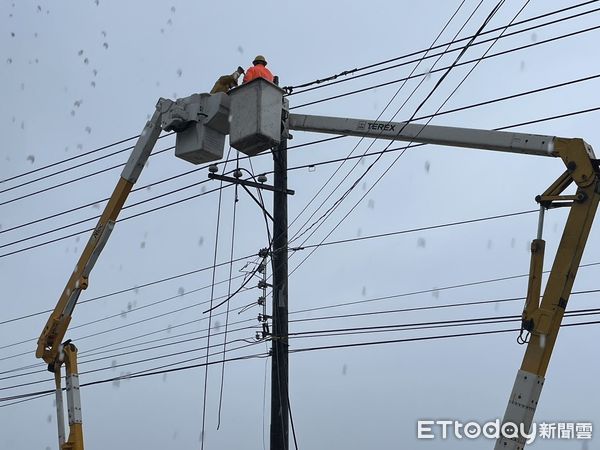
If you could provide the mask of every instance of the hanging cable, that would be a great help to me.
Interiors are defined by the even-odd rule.
[[[224,382],[225,360],[228,327],[229,321],[230,304],[228,301],[225,316],[225,333],[223,341],[222,361],[221,370],[221,375],[219,395],[218,417],[216,430],[220,430]],[[238,185],[236,184],[234,190],[232,220],[231,247],[230,254],[230,261],[233,261],[234,257],[235,241],[236,217],[238,197]],[[232,278],[233,268],[233,263],[230,263],[229,268],[229,275],[227,296],[231,297]],[[239,170],[239,152],[236,152],[236,170]]]

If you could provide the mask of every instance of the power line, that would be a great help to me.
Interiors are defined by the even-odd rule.
[[[484,29],[504,3],[505,0],[500,0],[486,18],[473,37],[468,42],[450,66],[447,67],[445,71],[427,95],[421,102],[410,117],[408,121],[404,122],[398,133],[400,135],[405,126],[413,120],[419,111],[438,88],[449,73],[459,64],[460,60],[477,37]],[[304,245],[316,232],[341,204],[358,184],[368,173],[382,157],[385,152],[391,147],[392,141],[386,147],[356,180],[329,209],[302,233],[298,237],[305,233],[317,225],[301,245]],[[368,194],[391,169],[404,154],[406,150],[402,150],[400,153],[370,187],[321,241],[322,244],[345,220]],[[290,272],[293,273],[317,250],[317,246]],[[481,57],[475,65],[463,78],[459,86],[464,82],[481,60]],[[511,20],[513,22],[528,4],[530,0],[527,0],[524,5]],[[455,93],[456,89],[453,90],[436,112],[439,112],[442,107]],[[492,43],[485,52],[483,56],[487,54],[501,36],[500,34]],[[347,178],[352,171],[357,167],[359,162],[357,162],[353,167],[350,173],[346,175],[343,181]],[[392,120],[399,113],[400,109],[393,115]],[[426,125],[430,123],[433,117],[427,121]],[[422,79],[417,88],[418,88],[425,79]]]
[[[419,117],[418,119],[429,118],[436,116],[450,113],[519,97],[526,95],[573,84],[598,78],[600,75],[592,75],[592,76],[581,78],[574,80],[524,92],[461,107],[446,111],[442,111],[433,115]],[[596,111],[600,108],[591,108],[583,110],[550,117],[540,120],[535,120],[498,128],[499,130],[561,118]],[[91,220],[99,218],[101,216],[95,216],[25,238],[2,245],[0,248],[19,243],[29,239],[38,237],[70,227]],[[346,158],[326,161],[289,168],[288,170],[295,170],[299,168],[314,167],[332,162],[336,162],[359,158],[366,156],[381,154],[384,152],[369,153],[359,156],[352,156],[348,155]],[[97,204],[98,202],[91,203],[24,224],[1,231],[0,233],[11,231],[15,229],[55,217],[82,208]],[[159,195],[125,207],[122,209],[126,209],[188,188],[192,186],[204,183],[207,180]],[[83,231],[60,238],[59,240],[69,238],[92,230],[91,228]],[[309,143],[305,145],[341,138],[344,136],[336,136],[336,137]],[[302,143],[301,145],[289,148],[296,148],[304,146]],[[157,184],[165,181],[165,180],[157,182],[151,184]],[[199,170],[195,169],[185,174]],[[99,201],[101,202],[108,200],[107,198]],[[391,149],[390,151],[395,151],[399,149]],[[415,146],[425,145],[423,144],[417,144]],[[138,189],[142,189],[148,186],[145,186]],[[49,244],[58,240],[53,240]]]
[[[338,329],[330,329],[319,331],[314,330],[290,333],[290,336],[305,336],[314,337],[315,334],[323,336],[352,334],[356,331],[397,329],[408,330],[417,330],[438,328],[442,325],[452,326],[475,325],[482,321],[489,323],[502,323],[510,319],[510,321],[520,319],[520,315],[512,315],[510,316],[499,316],[471,319],[464,319],[414,323]],[[479,306],[489,304],[496,304],[524,300],[524,297],[510,297],[500,299],[472,301],[438,305],[433,305],[387,310],[380,310],[346,314],[339,314],[331,316],[322,316],[294,319],[289,322],[296,323],[370,316],[452,308],[470,306]],[[81,361],[80,364],[84,364],[138,353],[206,338],[206,336],[192,338],[121,353],[112,354],[108,356]],[[342,306],[354,305],[401,297],[407,294],[397,294],[349,302],[290,312],[294,314],[334,308]],[[565,316],[570,317],[588,315],[594,315],[600,313],[600,308],[568,311]],[[11,379],[44,372],[43,370],[2,377],[0,380]],[[584,294],[599,293],[600,289],[591,289],[571,292],[571,296]],[[256,326],[246,326],[229,331],[233,332],[252,329]],[[255,319],[248,319],[231,323],[235,325],[251,322]],[[183,335],[195,334],[210,330],[207,328],[190,333],[184,333]],[[227,335],[227,330],[221,333],[216,333],[213,335]],[[43,368],[44,364],[40,364],[35,366]],[[166,339],[155,340],[160,342]]]
[[[317,244],[291,248],[288,250],[294,252],[323,246],[334,245],[373,239],[436,229],[476,223],[484,221],[501,219],[534,213],[538,212],[538,210],[529,210],[484,217],[453,222],[449,222],[423,227],[413,228],[384,233],[326,242],[321,244]],[[157,284],[177,278],[204,271],[227,264],[250,258],[252,254],[243,258],[230,259],[215,266],[210,266],[200,269],[153,282],[148,283],[114,293],[104,295],[79,302],[79,304],[84,304],[118,294]],[[44,310],[38,312],[20,316],[2,321],[0,325],[10,323],[50,312],[53,310]],[[167,298],[143,307],[144,308],[172,299],[179,297],[173,296]],[[78,326],[77,328],[108,319],[106,318]],[[196,291],[208,288],[210,286],[206,286],[194,291]],[[112,315],[107,318],[115,317],[118,315]],[[1,349],[6,347],[0,347]]]
[[[320,244],[313,244],[302,247],[290,248],[290,251],[299,251],[307,249],[312,249],[323,246],[335,245],[380,238],[422,231],[457,226],[462,225],[525,215],[538,212],[536,209],[489,216],[479,218],[453,222],[449,222],[423,227],[413,228],[346,239],[324,242]],[[79,304],[84,304],[146,287],[151,286],[193,274],[212,269],[213,265],[153,281],[137,286],[113,292],[85,300],[80,301]],[[0,325],[14,322],[51,312],[53,310],[45,310],[16,317],[2,321]],[[222,262],[216,265],[217,267],[244,260],[252,257],[254,255],[246,255],[246,256]],[[117,316],[116,314],[75,327],[78,328]],[[145,308],[157,304],[177,297],[172,296],[137,309]],[[208,285],[188,293],[195,292],[209,287]],[[595,265],[600,263],[593,263],[589,265]]]
[[[32,180],[30,180],[3,190],[0,190],[0,194],[41,181],[67,172],[84,166],[116,155],[135,148],[135,146],[131,146],[116,151],[73,166],[48,174],[42,176]],[[170,133],[157,138],[160,139],[169,136],[173,135],[175,133]],[[157,152],[150,157],[158,154]],[[125,164],[120,165],[124,166]],[[89,175],[91,176],[95,174]]]
[[[497,98],[448,110],[441,111],[435,114],[435,116],[440,116],[495,103],[518,98],[529,95],[593,80],[600,78],[600,74],[592,75],[563,82]],[[108,200],[110,198],[105,198],[97,201],[88,203],[77,207],[12,227],[0,230],[0,234],[22,228],[31,225],[98,204]],[[293,167],[288,168],[288,170],[294,170],[311,167],[348,160],[361,158],[365,156],[380,154],[372,152],[364,155],[355,156],[351,156]],[[132,190],[132,192],[145,189],[201,170],[205,170],[208,165],[176,175]],[[303,144],[288,147],[288,150],[329,141],[336,140],[347,136],[336,136],[328,138],[314,141]],[[592,108],[564,115],[554,116],[548,120],[595,111],[598,108]],[[509,128],[525,124],[538,123],[538,121],[532,121],[501,128],[502,129]],[[415,120],[427,119],[434,115],[427,115],[415,118]],[[99,218],[99,216],[94,216],[85,220],[93,220]],[[68,225],[70,226],[84,222],[82,220]],[[239,159],[250,159],[250,157],[246,156]],[[394,151],[399,149],[391,149],[388,151]],[[424,144],[416,144],[415,146],[420,146]],[[258,156],[264,156],[264,154],[259,154]],[[55,229],[51,231],[56,231],[59,229]]]
[[[308,208],[315,200],[351,157],[354,152],[366,137],[361,137],[345,158],[341,160],[341,164],[337,167],[333,173],[313,196],[291,223],[291,227],[297,220]],[[291,241],[296,239],[309,230],[299,231],[307,225],[317,212],[341,185],[358,165],[358,161],[322,202],[304,222],[296,233],[292,236]],[[430,45],[430,49],[434,47],[436,43],[446,29],[464,4],[464,0],[456,10]],[[404,81],[384,107],[375,120],[379,120],[405,86],[408,81]],[[458,36],[482,4],[484,0],[481,0],[468,18],[464,22],[462,26],[455,34],[454,39]],[[407,97],[391,120],[392,120],[414,95],[424,80],[424,78],[411,93]],[[426,57],[429,50],[427,50],[408,75],[412,75],[419,67],[421,63]],[[362,156],[366,155],[377,139],[374,139],[364,152]],[[441,56],[434,62],[434,66],[440,61]]]
[[[123,163],[115,165],[97,171],[62,182],[27,194],[22,195],[6,201],[0,202],[0,206],[12,203],[43,193],[80,181],[89,179],[90,177],[105,173],[118,168],[125,166],[126,163]],[[154,156],[176,148],[172,146],[158,151],[153,154]]]
[[[333,100],[379,88],[402,82],[407,80],[426,76],[446,70],[449,66],[444,67],[414,75],[409,78],[405,77],[355,90],[333,96],[304,103],[290,108],[290,110],[312,105]],[[491,54],[481,58],[481,60],[485,60],[541,45],[552,42],[575,36],[600,29],[600,26],[595,26],[547,39]],[[479,58],[473,59],[461,62],[456,65],[458,67],[478,62]]]
[[[359,69],[353,69],[353,74],[358,71],[367,69],[408,58],[428,51],[445,47],[449,47],[445,52],[432,54],[426,58],[431,58],[440,55],[461,50],[463,47],[459,47],[449,50],[451,45],[470,40],[473,35],[458,39],[454,39],[449,42],[435,46],[427,50],[422,50],[414,52],[381,62],[369,65]],[[306,85],[310,85],[319,84],[317,86],[297,92],[289,94],[289,96],[300,94],[346,82],[396,68],[411,64],[419,60],[414,59],[412,60],[359,75],[350,78],[342,79],[336,81],[332,78],[331,83],[325,84],[312,82]],[[481,36],[493,33],[499,31],[503,32],[510,28],[563,12],[592,3],[596,3],[599,0],[592,0],[576,5],[554,11],[528,19],[526,19],[480,33]],[[504,37],[509,37],[551,25],[552,25],[600,11],[600,7],[541,24],[522,29],[514,32],[504,34]],[[496,38],[489,39],[480,41],[473,44],[475,46],[489,42]],[[296,86],[283,88],[289,90],[305,86]]]
[[[11,227],[0,230],[0,234],[18,229],[67,214],[85,208],[108,201],[109,197],[98,200],[76,207],[38,219]],[[205,170],[210,166],[207,164],[185,172],[139,187],[132,189],[132,193],[158,185],[203,170]],[[288,147],[288,150],[297,148],[306,147],[312,145],[340,139],[345,136],[334,136]],[[239,157],[242,160],[264,156],[267,154],[263,153],[252,157],[248,156]],[[224,163],[224,161],[214,162],[215,165],[219,165]],[[93,217],[98,218],[99,216]],[[92,220],[93,218],[88,219]]]
[[[290,349],[290,353],[304,353],[313,351],[360,347],[389,344],[394,343],[401,343],[434,340],[451,339],[459,337],[468,337],[490,335],[513,332],[518,332],[520,329],[502,329],[500,330],[482,331],[409,338],[378,341],[368,341],[345,344],[340,344]],[[81,384],[81,387],[85,387],[117,381],[135,379],[150,376],[193,369],[206,366],[204,362],[197,364],[161,370],[147,371],[143,373],[128,375],[125,377],[116,377],[89,382]],[[14,400],[20,400],[41,398],[42,396],[54,394],[55,389],[46,390],[26,393],[10,396],[0,398],[0,403],[6,403],[0,407],[5,407],[14,404]],[[230,358],[225,362],[237,361],[254,358],[265,358],[269,355],[265,353],[248,355]],[[560,326],[566,328],[579,326],[596,325],[600,324],[600,321],[591,321],[563,324]],[[209,365],[222,363],[221,359],[213,361],[209,361]]]
[[[433,50],[468,40],[471,36],[466,37],[439,44],[427,50],[421,50],[413,52],[390,59],[350,70],[344,71],[342,73],[311,82],[283,88],[286,89],[296,89],[316,84],[320,84],[322,88],[331,84],[322,85],[325,81],[334,80],[343,75],[354,74],[354,73],[420,54],[429,50]],[[0,184],[32,174],[83,157],[138,138],[141,135],[136,135],[80,154],[72,157],[57,161],[53,163],[18,174],[0,181]],[[590,0],[526,19],[507,26],[509,28],[537,20],[591,4],[599,0]],[[578,17],[598,11],[598,9],[594,9],[558,20],[566,20]],[[503,29],[506,27],[498,27],[484,32],[480,35],[487,35]],[[90,162],[86,162],[74,167],[79,167]],[[555,22],[539,25],[544,26],[555,23]],[[366,75],[360,75],[352,78],[354,79]],[[529,28],[523,31],[530,31]],[[339,80],[342,82],[347,80]],[[132,147],[126,148],[131,149]]]
[[[521,33],[545,26],[550,25],[574,18],[578,17],[595,12],[600,10],[599,8],[593,10],[587,11],[571,16],[559,19],[539,25],[528,28],[511,33],[499,37],[508,37],[516,34]],[[585,2],[579,5],[569,7],[553,12],[542,15],[535,18],[529,19],[509,25],[505,27],[500,27],[489,31],[482,34],[500,30],[505,30],[511,26],[517,25],[522,23],[551,15],[588,4],[598,0],[592,0],[594,1]],[[460,50],[462,48],[455,48],[457,49],[447,50],[442,53],[427,56],[427,58],[433,57],[439,55],[443,55],[449,52],[456,51]],[[1,203],[0,204],[1,205],[22,199],[23,198],[40,193],[39,191],[28,195],[17,198],[7,202]],[[464,38],[456,41],[454,40],[448,43],[437,46],[431,48],[438,48],[468,39],[470,38]],[[68,170],[78,167],[79,166],[74,166],[70,168],[63,171],[40,178],[41,180],[57,174],[62,173]],[[390,68],[381,69],[377,71],[371,72],[367,74],[357,76],[356,78],[363,76],[368,75],[393,68],[394,67],[388,67]],[[127,150],[127,148],[118,152],[84,163],[85,164],[90,163],[95,161],[112,155]],[[471,45],[477,45],[492,41],[499,38],[490,38],[490,39],[478,42]],[[120,166],[113,166],[113,167],[97,172],[90,174],[90,176],[105,172],[105,171],[113,169]],[[538,44],[549,42],[556,39],[552,39],[545,41],[541,41],[536,43],[530,45],[540,45]],[[300,93],[310,90],[319,88],[324,87],[324,85],[320,85],[313,88],[302,91]],[[333,99],[331,98],[318,100],[317,99],[316,103]],[[77,178],[64,184],[68,184],[71,182],[78,181],[82,178]],[[372,89],[383,85],[378,85],[376,86],[365,88],[368,89]],[[427,73],[434,73],[438,71],[444,69],[439,69],[434,71],[430,71]],[[293,108],[296,108],[309,105],[307,104],[303,104]],[[23,185],[29,184],[40,179],[37,180],[33,180],[24,184]],[[337,81],[336,83],[340,82],[349,81],[347,79]],[[521,47],[510,51],[519,50],[526,47]],[[371,67],[384,63],[378,63],[367,67]],[[116,145],[116,143],[102,148],[101,149],[107,148],[113,145]],[[22,185],[20,185],[8,189],[6,190],[11,190]],[[402,64],[402,65],[411,63],[416,61],[414,60],[407,63]],[[412,54],[418,54],[424,51],[420,51]],[[174,133],[171,133],[161,137],[165,137],[170,135]],[[583,32],[587,31],[591,31],[591,29],[583,30]],[[497,56],[498,54],[488,56],[490,57]],[[400,57],[392,60],[401,59],[404,57]],[[566,35],[561,37],[567,37],[572,35]],[[352,92],[347,95],[358,92],[357,91]],[[41,192],[45,192],[47,190],[42,190]],[[0,193],[5,192],[6,191],[0,191]],[[467,47],[462,47],[463,50]],[[335,96],[337,97],[332,98],[339,98],[339,96]],[[125,142],[126,141],[122,141],[118,143]],[[394,82],[400,81],[399,79]],[[361,89],[360,92],[364,92]],[[76,157],[84,156],[80,155]],[[41,170],[41,168],[35,170]],[[62,184],[58,186],[65,185]],[[422,74],[417,76],[424,75]],[[345,96],[346,94],[341,95]]]
[[[20,178],[61,164],[72,161],[79,158],[95,153],[126,142],[140,137],[140,135],[136,135],[126,139],[122,140],[97,148],[93,150],[82,153],[78,155],[55,162],[38,168],[27,171],[5,179],[0,181],[0,184]]]
[[[165,370],[158,370],[150,369],[131,374],[125,376],[113,377],[81,384],[80,387],[84,387],[107,383],[110,382],[128,380],[167,373],[175,372],[192,368],[205,367],[206,364],[211,365],[221,363],[221,361],[217,360],[204,363],[195,364],[191,366],[177,367]],[[37,396],[44,394],[51,394],[55,393],[55,389],[49,390],[39,391],[35,393],[21,394],[0,398],[0,403],[3,402]],[[248,355],[237,357],[227,359],[227,362],[235,361],[260,357],[265,357],[268,355],[262,354],[258,354],[254,355]],[[197,360],[202,358],[196,357],[190,360]],[[244,348],[252,344],[240,347],[240,348]],[[238,349],[229,349],[231,352]],[[0,407],[7,406],[5,405],[0,405]],[[172,366],[173,364],[169,364],[168,366]],[[155,370],[151,372],[148,370]],[[180,362],[175,364],[180,364]]]
[[[157,345],[135,350],[128,351],[120,353],[114,353],[106,356],[82,360],[78,361],[79,366],[106,360],[118,358],[124,356],[128,356],[134,354],[163,348],[169,346],[183,344],[200,340],[206,339],[207,335],[202,335],[165,344]],[[44,369],[1,377],[0,380],[5,380],[24,377],[26,376],[46,373],[48,371]],[[255,329],[257,326],[243,326],[231,330],[231,332],[245,331]],[[234,323],[239,324],[251,322],[252,318],[240,321]],[[40,363],[31,368],[39,367],[42,368],[47,368],[46,364]],[[121,367],[120,365],[112,365],[104,369],[111,369]],[[196,331],[195,334],[208,331],[208,328]],[[21,387],[20,386],[2,387],[0,390],[4,390],[15,387]],[[223,332],[218,332],[214,334],[216,336],[225,334]],[[202,347],[194,350],[195,351],[203,350],[207,347]],[[220,344],[214,344],[209,347],[215,347],[220,346]],[[40,380],[39,383],[45,382],[49,380]],[[183,353],[177,352],[174,355],[178,355]],[[160,356],[154,359],[161,359],[162,357]],[[82,372],[81,374],[90,373],[88,372]],[[167,355],[163,357],[173,356],[173,355]],[[238,338],[236,341],[242,340]]]

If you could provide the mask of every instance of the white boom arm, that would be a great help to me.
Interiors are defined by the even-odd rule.
[[[554,152],[554,137],[552,136],[496,131],[419,124],[415,123],[378,121],[297,114],[289,114],[289,129],[294,130],[353,136],[368,137],[390,140],[404,141],[479,149],[484,149],[515,153],[519,153],[542,156],[557,156]]]

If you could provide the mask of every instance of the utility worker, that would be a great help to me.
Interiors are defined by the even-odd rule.
[[[263,78],[271,82],[274,82],[274,77],[270,70],[266,68],[267,62],[264,56],[259,55],[254,58],[253,62],[253,66],[247,69],[243,80],[243,84],[248,83],[248,82],[257,78]]]
[[[244,74],[244,70],[240,67],[238,67],[237,70],[230,75],[225,75],[220,77],[214,85],[209,94],[213,94],[219,92],[227,92],[231,89],[237,86],[237,81],[240,75]]]

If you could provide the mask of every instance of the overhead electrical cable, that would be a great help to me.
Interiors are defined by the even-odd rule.
[[[418,55],[429,50],[434,50],[471,39],[472,35],[440,44],[432,48],[420,50],[375,63],[361,67],[348,70],[320,79],[293,86],[287,86],[282,89],[293,91],[297,89],[317,85],[321,85],[318,87],[327,87],[333,84],[344,82],[357,78],[372,74],[359,75],[349,79],[343,79],[337,80],[337,78],[346,75],[353,75],[358,72]],[[501,31],[506,28],[510,28],[571,10],[583,7],[597,2],[600,0],[589,0],[584,2],[548,12],[540,15],[518,21],[506,26],[497,27],[489,30],[484,31],[479,35],[481,36]],[[598,9],[585,11],[576,15],[560,19],[558,20],[567,20],[578,17],[598,11]],[[301,93],[311,91],[307,89],[299,92],[294,92],[288,95],[295,95]],[[334,83],[327,83],[328,81],[338,81]],[[531,31],[529,29],[524,31]]]
[[[600,29],[600,25],[598,26],[590,27],[573,32],[528,44],[491,54],[487,55],[482,59],[486,60],[541,45],[580,35],[586,33]],[[394,80],[378,84],[336,95],[290,107],[290,111],[296,109],[316,104],[333,100],[379,88],[405,81],[408,77],[404,77]],[[448,66],[413,75],[408,79],[411,79],[428,76],[448,69]],[[477,58],[460,62],[455,66],[459,67],[477,62]]]

